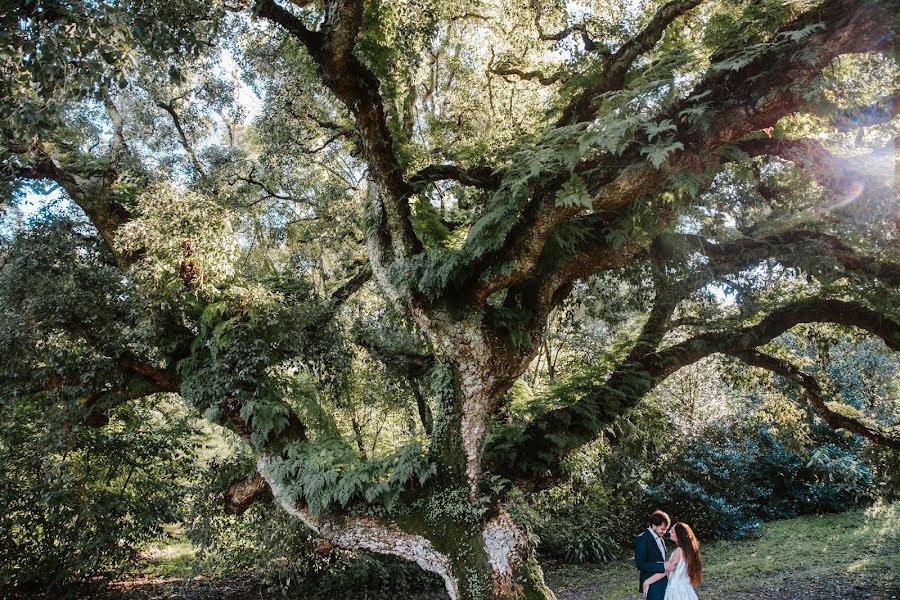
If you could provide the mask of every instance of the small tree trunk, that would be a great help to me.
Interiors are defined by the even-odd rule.
[[[410,386],[416,400],[419,417],[426,434],[431,435],[433,431],[433,415],[427,399],[422,392],[419,381],[411,381]]]

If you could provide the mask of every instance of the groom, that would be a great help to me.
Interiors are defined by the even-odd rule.
[[[663,538],[670,525],[670,517],[664,512],[657,510],[651,515],[648,528],[637,537],[635,544],[635,560],[636,566],[639,571],[639,590],[642,594],[643,581],[656,573],[669,573],[670,569],[666,568],[665,544]],[[667,583],[667,578],[663,578],[650,586],[647,600],[664,600]]]

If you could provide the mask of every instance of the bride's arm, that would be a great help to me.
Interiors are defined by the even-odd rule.
[[[668,569],[666,570],[668,571],[672,570],[682,559],[682,551],[680,547],[674,551],[669,560],[667,564]]]

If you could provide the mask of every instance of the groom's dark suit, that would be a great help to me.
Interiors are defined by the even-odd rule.
[[[639,585],[639,592],[643,590],[643,582],[648,578],[657,573],[663,573],[665,569],[664,558],[656,541],[656,537],[649,529],[645,529],[643,533],[637,537],[635,544],[635,562],[640,574]],[[647,600],[664,600],[667,583],[667,578],[663,578],[650,586]]]

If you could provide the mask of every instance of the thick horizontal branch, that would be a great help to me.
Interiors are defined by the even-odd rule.
[[[858,417],[832,408],[826,400],[826,395],[815,377],[804,372],[788,362],[757,351],[730,353],[747,364],[768,370],[801,386],[809,402],[820,416],[835,429],[843,429],[862,436],[877,444],[896,450],[900,450],[900,430],[896,427],[887,429],[879,426],[875,421]]]
[[[420,170],[409,178],[409,185],[414,191],[418,191],[431,183],[444,180],[453,180],[467,186],[490,190],[498,188],[502,179],[488,166],[478,166],[467,169],[456,165],[431,165]]]
[[[324,35],[320,32],[312,31],[306,27],[302,20],[280,6],[273,0],[257,0],[254,9],[255,14],[259,17],[268,20],[281,26],[292,36],[297,39],[312,52],[318,53],[324,43]]]
[[[537,81],[543,85],[551,85],[561,79],[563,75],[563,70],[558,70],[551,74],[546,74],[540,71],[533,70],[527,71],[505,64],[500,64],[491,69],[492,73],[502,76],[515,76],[524,80]]]
[[[139,376],[151,383],[154,387],[154,393],[167,392],[179,392],[181,381],[174,367],[169,369],[161,369],[150,364],[136,355],[126,355],[119,358],[117,362],[120,369],[124,372]]]
[[[641,359],[641,365],[654,381],[661,381],[682,367],[715,353],[730,353],[750,350],[766,343],[798,324],[819,322],[857,327],[879,337],[893,350],[900,351],[900,325],[886,317],[858,303],[835,300],[810,300],[785,306],[773,311],[758,324],[733,331],[706,333]]]

